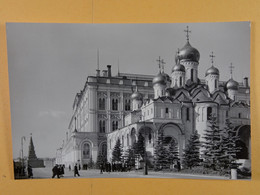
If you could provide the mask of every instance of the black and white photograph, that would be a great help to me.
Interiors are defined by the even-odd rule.
[[[78,178],[171,178],[194,179],[251,180],[251,126],[250,103],[250,22],[224,22],[222,23],[171,23],[137,24],[78,24],[44,23],[6,23],[12,133],[13,170],[15,179],[55,179]]]

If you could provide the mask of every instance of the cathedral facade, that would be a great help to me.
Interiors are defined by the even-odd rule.
[[[66,136],[62,147],[57,150],[57,163],[69,166],[78,163],[83,166],[91,161],[96,162],[98,154],[106,155],[108,161],[112,161],[112,152],[116,142],[119,138],[124,152],[137,141],[139,132],[145,137],[145,146],[149,158],[153,159],[155,143],[158,135],[158,131],[164,131],[164,136],[169,144],[173,139],[178,144],[179,155],[181,159],[186,145],[191,134],[197,130],[202,142],[205,131],[208,127],[208,122],[211,115],[216,115],[219,128],[224,128],[227,117],[236,129],[241,139],[241,145],[243,149],[239,157],[244,162],[250,162],[251,157],[250,118],[250,89],[247,76],[240,84],[232,78],[232,65],[230,66],[231,70],[231,75],[229,81],[220,81],[220,71],[214,66],[213,53],[209,56],[212,58],[211,64],[205,72],[205,78],[198,78],[200,54],[196,48],[192,47],[187,36],[187,41],[183,48],[176,53],[175,60],[171,73],[168,74],[164,72],[164,61],[159,58],[158,62],[160,67],[157,75],[147,75],[120,73],[113,77],[111,73],[111,65],[107,65],[107,70],[103,70],[102,75],[98,68],[95,76],[89,76],[82,91],[77,93],[73,104],[73,113]]]

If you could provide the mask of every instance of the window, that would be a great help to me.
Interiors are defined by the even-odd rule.
[[[194,70],[192,68],[191,70],[191,80],[193,83],[193,74]]]
[[[241,113],[238,113],[238,118],[241,118]]]
[[[207,120],[211,120],[210,119],[212,115],[212,107],[207,107]]]
[[[99,98],[99,110],[105,110],[105,98]]]
[[[217,80],[215,80],[215,90],[217,87]]]
[[[107,154],[107,145],[106,144],[102,144],[101,147],[101,152],[102,156],[106,156]]]
[[[129,146],[129,134],[127,134],[127,146]]]
[[[110,138],[110,150],[112,146],[111,140]]]
[[[179,83],[181,87],[182,85],[182,77],[179,77]]]
[[[118,99],[112,99],[112,110],[118,110]]]
[[[82,153],[82,158],[85,159],[89,159],[90,157],[90,144],[89,143],[85,143],[83,146]]]
[[[167,107],[165,110],[166,115],[167,114],[169,113],[169,109]]]
[[[114,131],[118,129],[118,121],[112,121],[112,130]]]
[[[105,120],[100,120],[99,123],[99,132],[101,133],[105,133]]]
[[[125,111],[130,111],[131,107],[130,109],[131,101],[127,99],[125,101]]]
[[[124,147],[124,136],[122,136],[122,147]]]
[[[149,133],[148,140],[149,140],[149,144],[151,144],[152,137],[151,133]]]
[[[228,111],[226,111],[226,118],[228,118]]]
[[[190,119],[190,109],[188,107],[186,110],[186,120],[189,121]]]

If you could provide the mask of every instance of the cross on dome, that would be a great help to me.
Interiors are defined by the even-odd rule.
[[[190,29],[189,31],[189,25],[188,27],[187,25],[186,30],[183,31],[187,34],[186,35],[187,40],[189,43],[189,33],[191,33]]]
[[[229,67],[230,69],[230,75],[232,79],[233,77],[233,69],[235,68],[232,63],[231,63]]]
[[[165,63],[163,59],[162,58],[161,63],[162,72],[164,72],[164,66],[166,63],[166,61]]]
[[[214,60],[214,57],[217,57],[213,55],[213,53],[212,51],[210,55],[209,55],[211,59],[211,63],[213,67]]]
[[[159,59],[155,60],[158,62],[159,70],[161,73],[161,61],[162,63],[161,58],[159,55]]]

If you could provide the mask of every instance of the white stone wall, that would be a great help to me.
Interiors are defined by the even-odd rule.
[[[219,75],[216,75],[210,74],[206,76],[206,82],[208,86],[208,89],[211,94],[218,90],[219,88]],[[215,82],[217,82],[216,85],[215,87]]]

